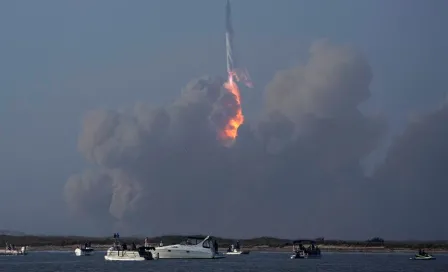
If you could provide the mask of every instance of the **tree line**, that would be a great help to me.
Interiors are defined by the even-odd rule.
[[[87,242],[99,245],[112,245],[115,240],[111,237],[95,237],[73,236],[45,236],[23,235],[18,236],[6,235],[0,235],[0,245],[13,244],[17,246],[22,246],[26,245],[34,247],[45,246],[70,246],[81,245]],[[448,249],[448,241],[386,241],[378,236],[364,241],[329,240],[322,238],[312,239],[319,245],[356,247],[369,247],[400,248],[415,249],[420,248]],[[262,246],[279,248],[291,246],[294,240],[284,239],[272,237],[259,237],[248,239],[239,239],[239,241],[243,247],[258,247]],[[148,238],[149,242],[153,244],[158,244],[162,241],[165,245],[178,243],[185,240],[188,236],[174,235],[161,236]],[[227,247],[236,241],[237,239],[232,239],[219,237],[215,237],[220,247]],[[133,242],[140,244],[144,243],[144,237],[121,237],[121,241],[129,244]],[[305,241],[309,241],[309,239],[301,239]],[[201,238],[206,236],[198,235]]]

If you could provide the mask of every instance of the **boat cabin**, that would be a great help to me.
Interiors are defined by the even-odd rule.
[[[180,245],[197,246],[201,246],[208,249],[215,250],[217,253],[218,249],[218,245],[217,241],[210,236],[205,237],[195,236],[188,236],[186,240],[181,242]]]

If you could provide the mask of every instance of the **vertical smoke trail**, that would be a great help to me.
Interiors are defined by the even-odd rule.
[[[226,31],[225,35],[226,39],[226,55],[227,73],[230,75],[234,70],[233,48],[233,30],[231,22],[231,11],[230,2],[231,1],[227,0],[226,7],[226,19],[225,17],[226,25]]]
[[[233,78],[233,81],[237,82],[242,81],[247,87],[252,88],[253,84],[250,78],[250,76],[247,70],[243,68],[239,68],[236,63],[234,58],[233,37],[234,33],[231,21],[231,11],[230,0],[227,0],[226,5],[226,19],[225,17],[226,23],[226,56],[227,72],[229,76]]]

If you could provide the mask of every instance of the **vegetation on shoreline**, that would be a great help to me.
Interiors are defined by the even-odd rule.
[[[8,243],[16,245],[26,245],[34,247],[47,246],[53,246],[58,247],[79,245],[89,241],[94,244],[103,245],[109,245],[113,243],[113,237],[94,237],[72,236],[44,236],[22,235],[18,236],[6,235],[0,235],[0,244],[4,245]],[[377,237],[364,241],[326,240],[322,238],[314,239],[319,245],[342,247],[364,247],[368,248],[379,247],[383,247],[387,249],[416,249],[420,248],[437,249],[443,249],[448,250],[448,241],[385,241],[380,238]],[[240,243],[246,248],[257,247],[263,247],[280,248],[292,245],[292,240],[269,237],[260,237],[249,239],[239,239]],[[150,243],[158,244],[161,240],[165,244],[171,244],[178,243],[186,239],[189,236],[171,235],[155,237],[148,238]],[[122,241],[128,243],[135,242],[142,245],[144,238],[137,237],[121,237]],[[220,247],[226,247],[233,243],[235,239],[222,238],[216,237]]]

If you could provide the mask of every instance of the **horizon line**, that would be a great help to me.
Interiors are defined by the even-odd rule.
[[[217,238],[224,240],[244,240],[267,239],[272,239],[288,241],[301,240],[320,240],[327,241],[356,242],[366,242],[372,239],[377,238],[383,239],[384,242],[448,242],[448,239],[385,239],[379,236],[377,236],[365,239],[352,239],[330,238],[321,237],[313,238],[282,238],[274,236],[259,236],[247,238],[238,238],[228,237],[216,235],[190,234],[168,234],[148,236],[143,235],[139,234],[134,234],[136,235],[122,236],[122,238],[147,238],[176,237],[205,237],[209,236]],[[69,234],[65,235],[59,234],[31,234],[18,231],[11,231],[11,234],[1,233],[0,236],[21,237],[25,236],[44,237],[53,237],[55,238],[62,237],[98,238],[100,239],[109,238],[113,238],[113,233],[109,236],[85,235],[75,235]],[[19,232],[16,234],[13,232]]]

